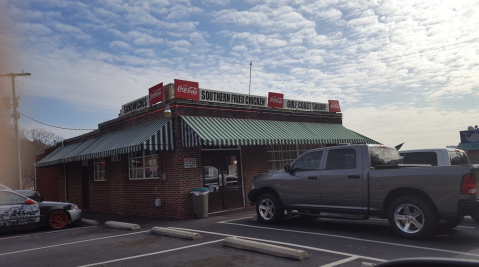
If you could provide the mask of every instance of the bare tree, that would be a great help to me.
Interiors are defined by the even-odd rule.
[[[42,128],[40,129],[21,129],[19,133],[20,134],[21,150],[22,179],[24,185],[24,189],[28,189],[33,187],[34,183],[35,175],[35,169],[34,164],[36,155],[43,153],[46,148],[52,147],[55,143],[63,141],[63,137],[57,135]]]

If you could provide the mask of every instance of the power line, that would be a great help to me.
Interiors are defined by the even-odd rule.
[[[27,118],[38,123],[51,127],[62,129],[69,130],[97,130],[95,129],[83,129],[69,128],[56,126],[44,123],[29,117],[19,112],[18,113]]]

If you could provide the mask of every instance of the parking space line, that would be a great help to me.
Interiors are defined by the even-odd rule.
[[[139,231],[137,232],[124,234],[111,236],[98,238],[91,239],[78,241],[53,245],[41,247],[30,249],[23,250],[5,253],[0,254],[0,256],[8,255],[13,254],[31,251],[45,249],[49,248],[62,246],[74,244],[87,242],[105,239],[113,238],[118,237],[131,235],[143,233],[148,232],[150,232],[150,230],[146,230],[144,231]]]
[[[238,220],[251,218],[253,216],[249,216],[247,217],[237,218],[229,220],[221,221],[216,223],[224,223],[232,221],[234,221]]]
[[[464,228],[475,229],[475,227],[463,226],[458,226],[456,227]]]
[[[82,227],[71,229],[58,230],[54,230],[46,232],[34,234],[26,235],[12,236],[10,237],[0,238],[0,240],[10,239],[14,238],[18,238],[32,236],[48,234],[59,233],[59,232],[70,231],[84,229],[89,228],[96,227],[98,226],[89,226],[85,227]]]
[[[321,267],[331,267],[335,266],[348,262],[358,259],[360,257],[356,257],[355,256],[351,257],[341,260],[327,264],[320,266]]]
[[[78,266],[79,267],[87,267],[91,266],[102,265],[114,262],[122,261],[132,259],[143,257],[160,254],[189,248],[215,243],[223,241],[225,239],[218,239],[220,240],[216,240],[202,243],[183,247],[172,249],[156,252],[144,254],[128,257],[112,260],[101,262],[86,265]]]
[[[426,247],[416,246],[389,242],[372,240],[367,239],[357,238],[346,236],[328,234],[311,232],[303,231],[292,230],[272,228],[266,227],[256,226],[243,224],[233,223],[226,222],[225,224],[241,226],[262,229],[266,229],[278,231],[291,232],[305,234],[324,236],[339,238],[352,240],[366,242],[382,244],[411,248],[426,250],[442,252],[464,255],[470,256],[479,257],[479,254],[475,254],[457,251],[448,250]]]
[[[307,249],[318,251],[335,254],[347,256],[351,257],[355,257],[365,259],[376,261],[381,261],[379,262],[385,261],[387,260],[377,258],[373,258],[368,256],[364,256],[358,255],[342,252],[324,249],[296,244],[270,240],[264,239],[254,238],[243,236],[233,235],[214,232],[205,231],[194,229],[178,228],[174,227],[170,227],[168,228],[182,230],[193,231],[203,233],[223,236],[232,237],[236,237],[245,239],[249,240],[260,241],[264,242],[269,243],[284,245],[292,247],[295,247]]]

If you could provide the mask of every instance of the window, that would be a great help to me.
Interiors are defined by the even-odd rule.
[[[101,159],[95,159],[94,162],[94,181],[105,181],[105,161],[102,157]]]
[[[409,156],[408,163],[411,164],[428,164],[433,166],[437,166],[438,165],[436,152],[411,152]]]
[[[448,153],[451,163],[451,165],[455,165],[470,164],[467,155],[463,152],[457,152],[449,151]]]
[[[16,194],[12,192],[5,191],[1,191],[0,194],[0,205],[15,205],[24,204],[26,200],[26,198]]]
[[[146,179],[159,178],[158,163],[158,158],[157,151],[145,150],[144,151],[132,152],[129,153],[129,179]]]
[[[326,169],[330,170],[339,169],[355,169],[356,167],[356,153],[355,149],[335,149],[333,150],[329,150],[328,154],[327,163]]]
[[[297,171],[314,170],[318,170],[320,166],[321,157],[323,152],[321,151],[314,151],[304,155],[296,161],[293,167],[293,170]]]
[[[371,167],[374,167],[378,165],[400,164],[402,163],[401,158],[398,153],[396,149],[389,148],[371,147],[370,148]]]
[[[291,145],[268,145],[268,153],[269,157],[268,161],[269,165],[269,171],[278,170],[282,170],[285,164],[289,164],[293,161],[299,156],[305,152],[309,150],[322,147],[318,144],[312,145],[302,145],[295,144]]]
[[[121,161],[121,155],[119,154],[115,155],[112,155],[111,158],[112,163],[113,162],[117,161]]]

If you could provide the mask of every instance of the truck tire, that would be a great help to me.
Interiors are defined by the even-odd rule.
[[[471,215],[471,218],[477,222],[478,224],[479,222],[479,214],[473,214],[475,215]]]
[[[283,218],[284,214],[284,209],[282,204],[279,198],[275,194],[271,193],[265,193],[260,195],[256,202],[256,210],[258,221],[265,223],[272,224],[279,222]]]
[[[463,222],[464,216],[457,216],[455,217],[443,220],[439,220],[439,222],[437,226],[440,230],[446,230],[455,228]]]
[[[421,199],[413,196],[403,196],[393,201],[391,205],[389,206],[388,215],[389,224],[394,232],[399,235],[411,239],[422,239],[432,234],[436,227],[438,222],[437,216],[432,207],[427,203]]]

